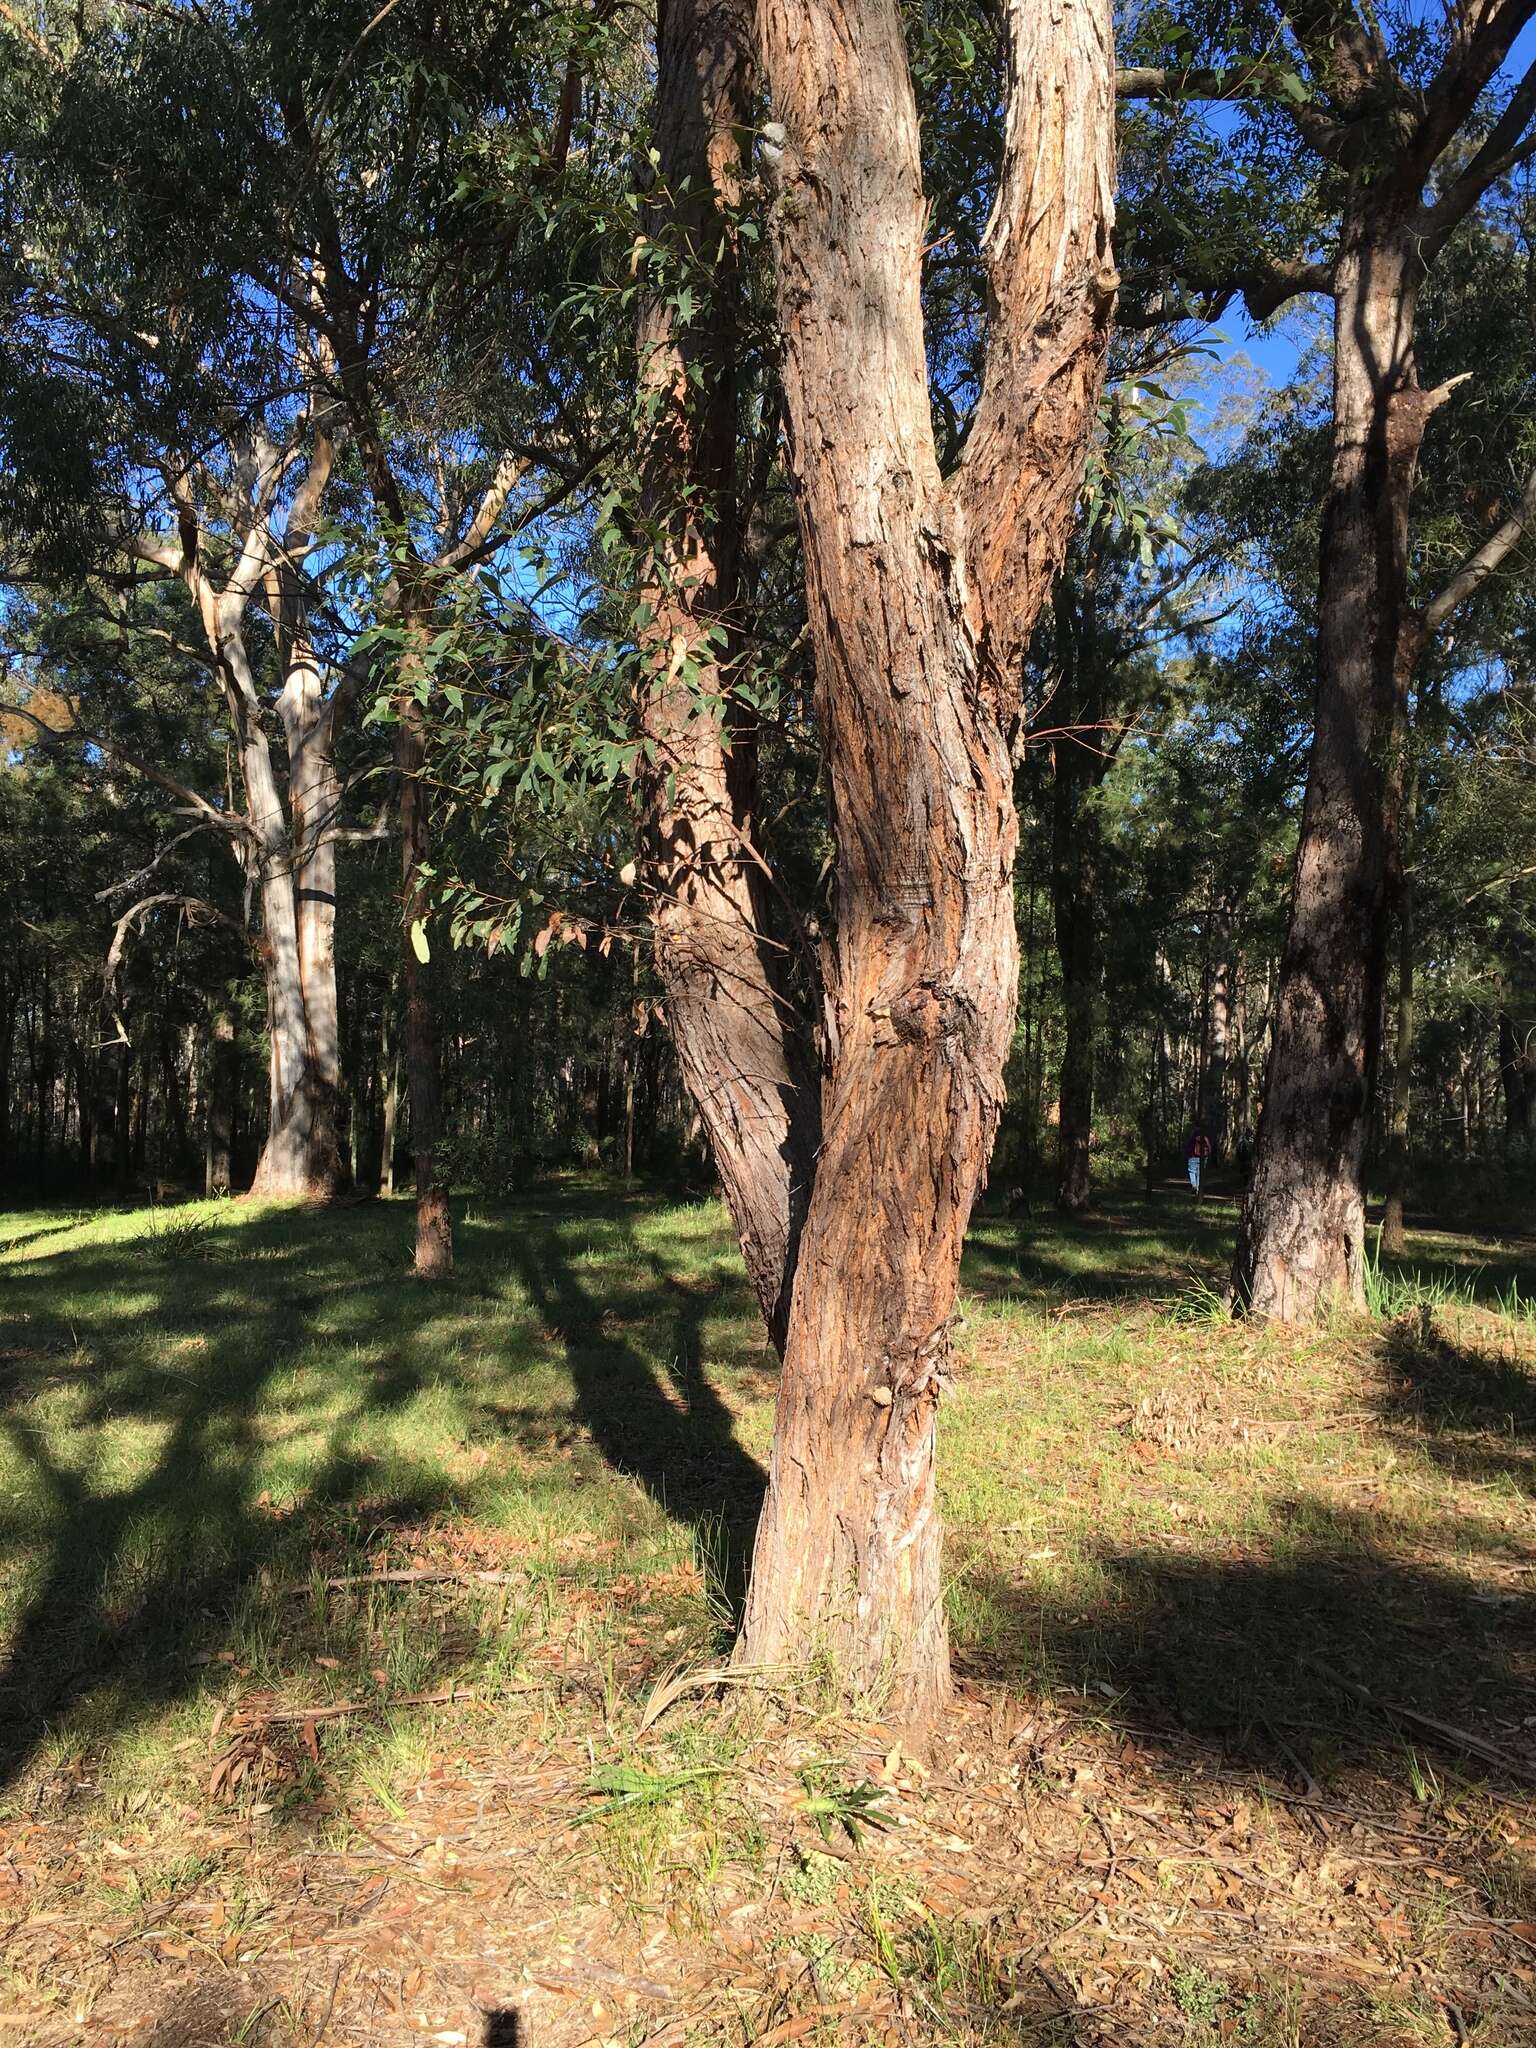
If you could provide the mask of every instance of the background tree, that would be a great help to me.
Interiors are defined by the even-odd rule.
[[[1151,100],[1241,101],[1249,111],[1244,141],[1269,218],[1249,224],[1249,246],[1229,256],[1220,234],[1162,252],[1170,269],[1212,304],[1240,290],[1255,317],[1267,317],[1299,292],[1327,293],[1334,307],[1330,478],[1323,511],[1318,600],[1318,688],[1312,764],[1256,1163],[1233,1268],[1234,1294],[1255,1313],[1308,1320],[1335,1294],[1363,1298],[1363,1162],[1378,1059],[1390,896],[1395,888],[1407,693],[1429,626],[1410,607],[1409,511],[1426,424],[1453,388],[1421,386],[1414,341],[1421,284],[1447,243],[1492,186],[1518,168],[1535,146],[1536,72],[1500,91],[1499,72],[1533,10],[1528,0],[1453,8],[1438,46],[1405,24],[1390,43],[1381,24],[1346,7],[1280,9],[1262,31],[1234,42],[1224,18],[1148,19],[1157,61],[1122,74],[1121,93]],[[1155,269],[1158,253],[1150,237],[1135,259]]]

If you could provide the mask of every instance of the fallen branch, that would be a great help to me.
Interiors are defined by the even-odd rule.
[[[1368,1810],[1325,1801],[1275,1787],[1260,1777],[1258,1781],[1261,1794],[1265,1799],[1307,1811],[1349,1821],[1380,1834],[1412,1842],[1427,1850],[1438,1846],[1436,1838],[1421,1829],[1409,1829],[1384,1822]]]
[[[525,1572],[422,1568],[379,1571],[326,1578],[326,1589],[342,1589],[355,1586],[436,1583],[506,1585],[525,1583],[529,1575]],[[312,1590],[310,1584],[295,1584],[287,1589],[292,1596]]]
[[[491,1694],[470,1687],[452,1687],[430,1692],[390,1696],[297,1708],[269,1708],[253,1704],[236,1707],[222,1727],[222,1732],[245,1731],[269,1725],[310,1723],[336,1719],[358,1713],[443,1704],[492,1704],[497,1698],[542,1690],[542,1682],[530,1681],[502,1686]]]
[[[817,2030],[829,2019],[848,2017],[858,2013],[866,2013],[871,2009],[858,2001],[845,2001],[836,2003],[820,2005],[811,2011],[777,2025],[758,2038],[758,2048],[780,2048],[785,2044],[802,2039]]]
[[[1409,1707],[1383,1700],[1364,1685],[1314,1657],[1308,1656],[1304,1660],[1323,1677],[1333,1683],[1363,1704],[1389,1717],[1409,1722],[1498,1768],[1520,1777],[1536,1777],[1536,1770],[1474,1733]]]

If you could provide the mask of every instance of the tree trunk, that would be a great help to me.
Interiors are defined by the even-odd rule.
[[[279,818],[272,833],[280,844],[263,850],[258,872],[263,925],[257,949],[265,981],[269,1044],[269,1126],[250,1192],[254,1197],[326,1200],[335,1192],[339,1178],[334,1115],[335,1088],[317,1065],[307,1023],[291,848]]]
[[[398,1033],[395,1017],[395,992],[392,987],[386,995],[381,1023],[381,1035],[379,1081],[382,1106],[380,1169],[380,1193],[387,1198],[393,1197],[395,1190],[395,1160],[400,1092],[400,1059]]]
[[[1422,640],[1407,598],[1408,513],[1427,410],[1411,347],[1417,262],[1406,234],[1347,225],[1336,270],[1333,461],[1322,531],[1315,731],[1253,1174],[1233,1267],[1233,1297],[1257,1316],[1305,1322],[1318,1317],[1332,1300],[1363,1303],[1364,1229],[1363,1156],[1379,1055],[1389,901],[1396,877],[1398,823],[1403,789],[1407,688]]]
[[[323,698],[319,665],[306,639],[299,635],[290,644],[284,687],[278,703],[288,751],[288,836],[291,844],[296,958],[303,1018],[307,1098],[315,1121],[315,1167],[334,1191],[344,1180],[338,1132],[340,1096],[339,1023],[335,951],[336,889],[336,836],[342,795],[334,763],[332,719]]]
[[[1227,923],[1223,917],[1218,928],[1216,949],[1211,959],[1207,995],[1206,1055],[1202,1075],[1199,1105],[1199,1120],[1211,1144],[1213,1161],[1223,1156],[1227,1119],[1227,1082],[1232,1026],[1232,967]]]
[[[0,1008],[0,1174],[9,1166],[12,1146],[12,1066],[15,1043],[15,1025],[19,997],[14,985],[8,984]],[[82,1150],[87,1156],[82,1163],[89,1165],[88,1115],[85,1096],[82,1092]]]
[[[1099,967],[1097,920],[1097,822],[1092,812],[1092,779],[1077,758],[1093,741],[1068,737],[1057,742],[1053,790],[1053,893],[1056,939],[1062,974],[1064,1041],[1059,1084],[1058,1168],[1057,1205],[1068,1214],[1082,1213],[1090,1203]]]
[[[656,752],[647,786],[643,841],[656,963],[684,1084],[699,1113],[759,1302],[776,1348],[784,1345],[798,1244],[815,1169],[818,1101],[807,1055],[789,1028],[781,950],[769,938],[762,858],[753,841],[754,738],[727,701],[734,642],[739,522],[736,494],[736,261],[730,213],[740,197],[739,137],[752,118],[748,0],[662,0],[658,13],[655,141],[659,187],[648,214],[655,285],[642,300],[638,326],[639,378],[646,429],[644,519],[651,550],[645,581],[651,617],[644,639],[650,676],[641,703],[642,729]],[[680,327],[672,300],[678,272],[700,280],[704,311]]]
[[[133,1088],[132,1081],[132,1048],[125,1040],[119,1039],[116,1046],[116,1101],[114,1117],[114,1147],[113,1162],[116,1186],[119,1194],[125,1194],[131,1177]]]
[[[1412,1076],[1415,1037],[1414,950],[1413,898],[1411,884],[1405,878],[1398,907],[1398,983],[1394,1057],[1394,1080],[1386,1162],[1386,1195],[1381,1241],[1382,1252],[1399,1257],[1406,1251],[1405,1208],[1409,1166],[1409,1137]]]
[[[162,1030],[159,1043],[159,1055],[172,1171],[179,1178],[187,1171],[190,1153],[189,1129],[186,1099],[177,1062],[176,1050],[167,1031]]]
[[[341,1181],[336,1142],[334,1043],[328,1072],[318,1055],[307,1012],[296,879],[301,863],[276,780],[253,681],[234,618],[217,623],[226,599],[213,606],[216,623],[210,637],[230,680],[226,692],[239,720],[240,754],[250,830],[249,858],[254,868],[262,919],[258,953],[264,976],[269,1034],[269,1124],[250,1192],[255,1197],[329,1200]]]
[[[895,0],[759,0],[759,45],[784,146],[772,145],[783,378],[836,848],[837,923],[826,996],[822,1142],[792,1296],[772,1459],[738,1653],[748,1662],[795,1662],[824,1651],[847,1691],[884,1694],[896,1714],[922,1716],[946,1694],[949,1674],[933,1449],[963,1237],[996,1128],[1017,992],[1011,743],[1018,716],[1023,645],[1063,553],[1100,386],[1112,282],[1107,251],[1113,152],[1111,39],[1107,7],[1009,0],[1007,144],[986,245],[992,291],[987,369],[961,469],[941,480],[931,425],[919,290],[925,222],[917,118]]]
[[[1505,1155],[1513,1157],[1530,1150],[1536,1143],[1536,1030],[1522,1028],[1507,1009],[1501,1008],[1498,1015],[1498,1058],[1505,1108]]]
[[[425,739],[419,707],[408,688],[397,699],[396,753],[402,857],[404,1046],[415,1168],[416,1204],[415,1275],[422,1279],[440,1279],[453,1271],[453,1242],[445,1164],[441,1151],[441,1094],[431,962],[417,955],[417,934],[430,911],[430,883],[426,873],[430,840],[427,786],[424,779]]]
[[[230,1192],[235,1088],[235,1026],[232,1012],[222,1007],[215,1012],[212,1022],[206,1083],[205,1160],[204,1184],[206,1196],[226,1195]]]

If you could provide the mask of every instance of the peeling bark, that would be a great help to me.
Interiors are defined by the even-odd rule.
[[[961,469],[942,480],[931,430],[919,289],[924,221],[916,112],[895,0],[758,0],[758,50],[784,137],[775,230],[784,391],[836,844],[837,926],[826,999],[822,1142],[792,1297],[772,1461],[738,1653],[771,1664],[826,1652],[848,1691],[880,1691],[902,1715],[930,1712],[949,1685],[933,1448],[965,1230],[995,1132],[1017,996],[1011,743],[1018,718],[1022,646],[1063,555],[1100,384],[1113,281],[1108,250],[1113,158],[1111,30],[1101,0],[1009,0],[1005,155],[986,245],[993,295],[986,377]]]
[[[653,243],[709,273],[704,315],[682,329],[663,290],[642,300],[638,337],[640,388],[648,424],[642,511],[650,535],[648,665],[639,718],[656,756],[645,791],[643,847],[655,955],[683,1080],[702,1120],[752,1283],[776,1347],[784,1343],[799,1238],[814,1171],[819,1104],[769,928],[762,855],[754,844],[754,738],[732,716],[727,687],[734,645],[740,520],[736,489],[735,232],[729,214],[740,198],[740,137],[751,112],[750,18],[746,0],[662,0],[658,18],[655,138],[659,188],[647,215]]]

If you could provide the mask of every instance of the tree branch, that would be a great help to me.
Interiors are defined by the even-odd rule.
[[[0,18],[11,30],[52,68],[61,72],[66,68],[63,61],[48,43],[7,0],[0,0]]]
[[[233,838],[250,835],[251,829],[245,820],[219,810],[207,800],[160,770],[128,754],[114,741],[77,724],[63,729],[52,726],[22,705],[5,704],[5,714],[25,718],[38,729],[44,744],[66,741],[77,741],[96,748],[123,768],[141,775],[179,800],[206,825],[220,829]]]
[[[1536,11],[1536,0],[1487,0],[1485,5],[1448,9],[1451,47],[1444,63],[1423,94],[1423,115],[1406,148],[1421,183],[1459,130],[1508,57],[1513,45]]]
[[[209,828],[206,819],[200,821],[177,835],[156,853],[149,863],[134,874],[95,893],[94,900],[99,903],[110,901],[113,897],[123,894],[147,881],[176,848]]]
[[[249,943],[249,935],[245,928],[229,915],[204,899],[175,892],[152,894],[130,906],[117,920],[104,967],[104,987],[109,995],[114,986],[128,934],[134,922],[156,907],[180,906],[194,922],[200,916],[235,931],[245,943]],[[113,1011],[123,1043],[129,1042],[121,1020]]]
[[[1536,520],[1536,467],[1528,475],[1518,506],[1477,548],[1470,552],[1434,598],[1424,607],[1420,617],[1427,633],[1434,633],[1501,566]]]
[[[1536,109],[1536,62],[1528,69],[1473,157],[1435,201],[1420,209],[1416,228],[1421,239],[1421,255],[1426,266],[1433,262],[1446,240],[1493,183],[1530,157],[1536,147],[1536,134],[1529,132]],[[1534,0],[1526,13],[1536,7]]]
[[[1262,102],[1287,116],[1309,146],[1331,162],[1340,162],[1347,148],[1348,127],[1326,115],[1314,100],[1294,98],[1281,81],[1293,82],[1296,75],[1287,68],[1264,62],[1255,62],[1229,72],[1200,67],[1132,67],[1116,71],[1115,90],[1117,99],[1166,104],[1200,101],[1209,103]]]
[[[489,539],[515,485],[526,472],[528,464],[524,457],[509,453],[503,455],[464,535],[458,543],[439,554],[436,567],[452,570],[465,565],[478,555]]]

